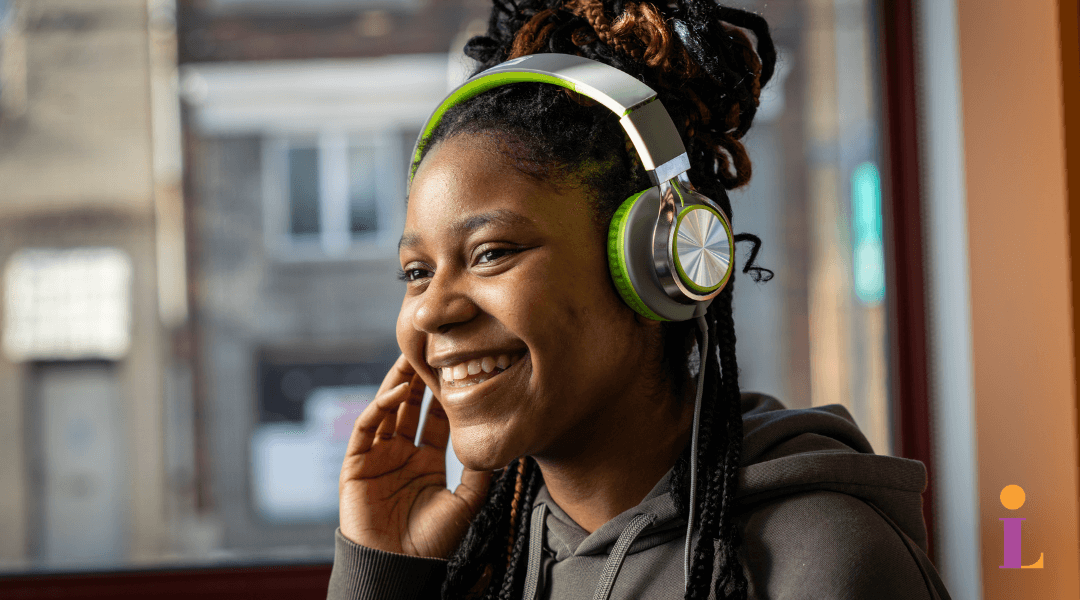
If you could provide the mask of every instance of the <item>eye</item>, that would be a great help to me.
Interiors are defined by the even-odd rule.
[[[498,249],[490,249],[483,252],[477,257],[476,264],[484,264],[493,262],[505,256],[512,254],[515,250],[504,248]]]
[[[397,278],[401,281],[408,283],[412,283],[421,280],[429,278],[432,276],[432,272],[429,270],[421,268],[407,268],[398,271]]]

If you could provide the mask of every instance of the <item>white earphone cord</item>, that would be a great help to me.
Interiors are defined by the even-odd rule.
[[[690,464],[690,482],[689,511],[684,556],[685,589],[689,588],[690,579],[692,535],[695,517],[697,477],[697,465],[698,445],[701,405],[708,347],[708,327],[703,315],[699,315],[696,319],[701,335],[699,370],[694,410]]]

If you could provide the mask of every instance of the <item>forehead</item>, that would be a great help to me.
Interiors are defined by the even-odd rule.
[[[571,217],[587,218],[591,215],[585,193],[573,186],[557,186],[522,172],[502,150],[502,145],[487,136],[463,135],[443,140],[430,151],[418,168],[410,190],[403,243],[436,231],[458,234],[486,225],[522,225],[531,224],[542,227],[556,225]]]

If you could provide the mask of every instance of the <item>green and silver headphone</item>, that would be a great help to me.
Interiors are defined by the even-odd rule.
[[[653,89],[626,73],[608,65],[578,56],[551,53],[525,56],[510,60],[477,74],[448,95],[429,118],[416,143],[410,181],[423,148],[448,109],[493,88],[514,83],[535,82],[552,84],[567,88],[599,102],[618,115],[654,185],[624,201],[614,215],[609,228],[608,251],[611,276],[624,301],[638,313],[653,320],[685,321],[701,315],[730,279],[734,241],[729,219],[716,203],[697,192],[686,175],[691,164],[677,129]]]

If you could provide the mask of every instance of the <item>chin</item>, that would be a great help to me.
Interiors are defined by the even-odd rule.
[[[483,424],[459,428],[452,428],[451,439],[455,455],[465,467],[477,471],[491,471],[504,468],[522,453],[511,450],[504,428],[497,429]]]

